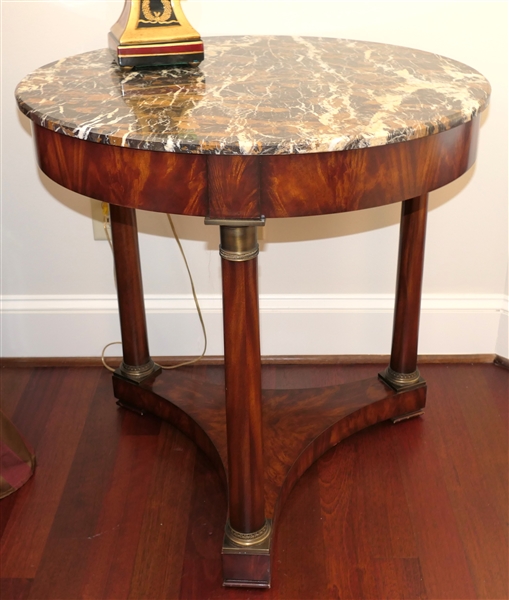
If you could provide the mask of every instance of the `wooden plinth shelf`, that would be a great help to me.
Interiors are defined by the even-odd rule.
[[[418,412],[425,407],[426,387],[424,383],[406,391],[396,392],[375,376],[366,380],[321,388],[264,390],[262,396],[265,515],[272,524],[272,535],[262,547],[223,549],[223,564],[225,585],[260,587],[270,587],[271,555],[279,513],[298,478],[325,452],[349,436],[375,423]],[[207,384],[204,388],[193,371],[175,371],[158,374],[138,384],[120,375],[114,375],[114,392],[120,406],[142,413],[147,412],[169,422],[191,438],[213,463],[226,486],[228,481],[228,466],[224,386]]]

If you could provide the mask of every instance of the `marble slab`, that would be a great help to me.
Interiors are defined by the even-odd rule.
[[[156,69],[124,70],[116,66],[108,50],[98,50],[60,60],[43,67],[29,75],[17,86],[16,97],[21,111],[37,124],[60,133],[89,141],[132,148],[181,153],[252,154],[283,154],[339,151],[401,142],[438,133],[467,122],[487,107],[491,90],[488,81],[474,69],[451,59],[417,50],[376,43],[326,38],[268,36],[264,37],[225,37],[205,38],[205,60],[199,67]]]

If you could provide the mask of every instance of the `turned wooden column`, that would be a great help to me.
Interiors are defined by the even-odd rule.
[[[114,205],[110,205],[110,216],[120,321],[123,353],[123,361],[118,370],[119,374],[134,380],[139,381],[151,375],[157,368],[150,356],[149,351],[139,251],[136,215],[135,209],[121,207]]]
[[[418,337],[424,258],[428,194],[422,195],[402,202],[395,308],[390,366],[381,374],[382,379],[397,390],[422,383],[417,366]]]
[[[229,522],[226,529],[226,535],[237,544],[246,545],[256,544],[268,534],[268,525],[265,518],[262,433],[261,390],[261,372],[257,264],[258,247],[256,226],[221,226],[221,245],[223,293],[225,378],[229,486]]]

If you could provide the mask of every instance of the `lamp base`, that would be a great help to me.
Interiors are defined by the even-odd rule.
[[[120,44],[114,35],[110,32],[108,37],[109,47],[118,65],[122,67],[153,67],[187,65],[194,66],[200,64],[204,59],[204,45],[201,39],[189,41],[184,41],[160,43]]]

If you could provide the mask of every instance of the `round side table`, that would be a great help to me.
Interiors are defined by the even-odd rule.
[[[104,49],[56,61],[27,76],[17,87],[18,106],[33,122],[39,166],[52,180],[78,193],[110,203],[124,361],[113,376],[114,392],[120,406],[154,414],[182,429],[212,460],[228,489],[229,506],[222,552],[224,585],[260,587],[270,586],[271,552],[279,512],[296,481],[319,456],[346,437],[374,423],[420,415],[425,407],[426,385],[417,368],[417,346],[428,193],[458,178],[475,163],[480,113],[489,104],[490,86],[481,74],[453,60],[420,51],[380,44],[325,38],[257,37],[205,38],[206,59],[198,69],[121,70]],[[320,389],[261,391],[261,379],[257,269],[257,229],[266,219],[335,213],[369,208],[397,202],[402,202],[400,243],[392,350],[388,368],[368,380]],[[220,227],[223,289],[225,386],[198,387],[187,371],[162,372],[151,359],[147,335],[135,213],[135,209],[199,216]]]

